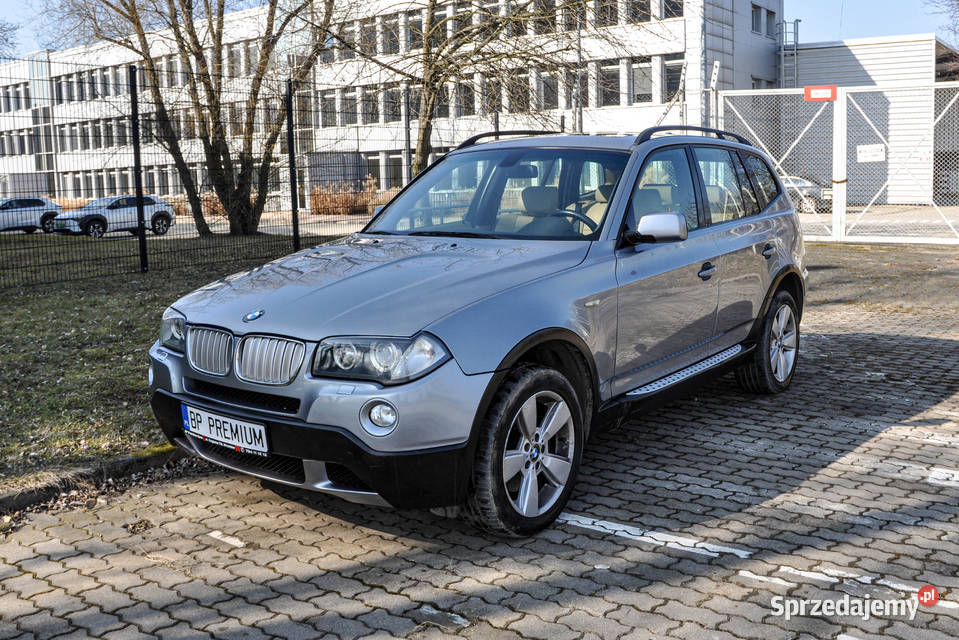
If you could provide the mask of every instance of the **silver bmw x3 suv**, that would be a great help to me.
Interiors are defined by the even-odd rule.
[[[689,388],[689,383],[733,369],[744,390],[774,394],[786,390],[795,372],[807,272],[797,215],[767,157],[739,136],[709,129],[658,127],[630,137],[556,135],[516,137],[481,143],[489,134],[470,139],[411,182],[359,233],[214,282],[178,300],[164,313],[160,336],[150,351],[152,408],[168,439],[189,452],[223,466],[275,482],[333,494],[352,501],[406,508],[458,506],[470,521],[496,534],[523,536],[550,525],[568,502],[589,435],[636,409]]]

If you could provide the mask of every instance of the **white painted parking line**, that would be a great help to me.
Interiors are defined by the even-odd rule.
[[[787,574],[799,578],[833,584],[849,580],[872,586],[880,585],[904,594],[918,593],[922,585],[909,584],[899,581],[892,580],[835,569],[824,568],[819,571],[804,571],[781,565],[776,572]],[[758,580],[780,584],[786,582],[776,578],[767,576],[759,576],[747,571],[739,571],[740,575]],[[935,606],[947,609],[959,609],[959,603],[940,599]]]
[[[955,469],[936,468],[932,468],[927,478],[928,483],[941,486],[959,487],[959,470]]]
[[[755,551],[737,548],[711,543],[691,537],[644,529],[630,525],[573,514],[562,513],[556,521],[605,534],[610,534],[623,538],[681,550],[700,555],[715,557],[725,554],[735,555],[740,558],[749,558]]]
[[[208,533],[208,536],[231,545],[238,548],[245,547],[245,543],[238,538],[225,534],[217,529]]]
[[[766,576],[761,576],[746,570],[741,570],[737,573],[742,577],[758,581],[789,587],[796,587],[798,584],[774,577]]]
[[[824,573],[798,570],[787,566],[781,566],[778,571],[784,573],[822,582],[831,583],[838,583],[840,579]]]

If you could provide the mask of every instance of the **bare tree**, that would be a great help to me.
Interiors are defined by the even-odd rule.
[[[177,130],[179,111],[186,111],[201,145],[211,187],[228,215],[231,234],[255,234],[266,202],[270,173],[275,170],[275,147],[285,125],[286,113],[280,106],[286,79],[290,77],[294,91],[304,84],[324,47],[334,0],[306,0],[254,2],[258,35],[255,41],[255,64],[239,79],[229,72],[229,12],[249,7],[231,0],[85,0],[46,0],[46,16],[57,21],[60,33],[68,33],[76,43],[107,42],[133,52],[140,59],[152,104],[146,105],[156,129],[155,139],[171,156],[183,186],[198,231],[203,236],[211,233],[203,212],[202,199]],[[185,82],[185,93],[165,90],[165,72],[158,59],[171,55],[177,59]]]
[[[604,0],[595,3],[598,8],[613,14],[587,24],[587,7],[592,0],[543,0],[505,0],[501,2],[430,0],[413,0],[398,6],[408,17],[404,52],[394,42],[387,55],[379,55],[375,40],[361,33],[370,17],[353,16],[362,21],[359,37],[349,35],[351,28],[344,30],[353,20],[350,16],[329,32],[329,39],[336,47],[366,60],[395,81],[404,82],[413,88],[410,107],[417,121],[415,150],[411,163],[414,174],[426,166],[431,149],[431,137],[437,115],[451,108],[448,87],[454,84],[471,95],[481,94],[482,110],[488,114],[502,111],[523,115],[530,123],[554,127],[558,125],[551,113],[538,109],[538,95],[534,96],[531,74],[545,72],[572,78],[575,85],[567,88],[580,101],[585,94],[588,80],[581,63],[582,48],[602,49],[615,56],[628,49],[606,25],[616,24],[617,3]],[[384,42],[400,37],[398,33],[388,32],[383,35]],[[474,76],[482,78],[482,86],[475,85]]]
[[[942,15],[946,21],[945,28],[952,34],[954,42],[959,40],[959,0],[924,0],[924,4],[934,13]],[[945,78],[953,80],[959,77],[959,56],[950,52],[937,60],[937,69]]]
[[[0,19],[0,56],[11,56],[15,53],[17,42],[17,35],[19,30],[19,26],[6,20]]]

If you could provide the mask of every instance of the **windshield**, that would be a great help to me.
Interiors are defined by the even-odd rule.
[[[386,234],[573,240],[595,239],[606,215],[609,201],[630,156],[624,152],[578,149],[511,148],[475,151],[451,155],[422,176],[375,218],[364,232]]]

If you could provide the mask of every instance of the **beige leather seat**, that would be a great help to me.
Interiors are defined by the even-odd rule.
[[[499,216],[495,227],[495,231],[516,232],[522,229],[537,218],[546,216],[558,209],[559,197],[559,191],[557,187],[547,186],[531,186],[523,189],[521,193],[522,202],[525,213],[506,213]]]
[[[630,230],[637,230],[640,217],[652,213],[661,213],[665,211],[660,190],[653,188],[640,188],[633,191],[627,226]]]
[[[595,202],[586,210],[585,214],[596,223],[600,223],[604,216],[608,207],[609,200],[615,186],[614,184],[605,184],[598,187],[594,193]]]

